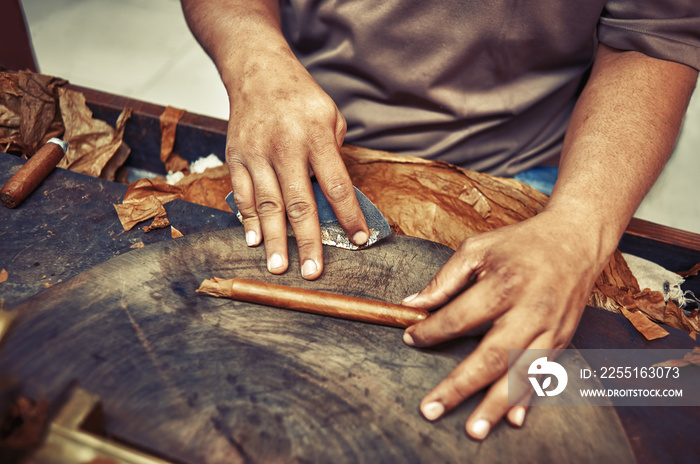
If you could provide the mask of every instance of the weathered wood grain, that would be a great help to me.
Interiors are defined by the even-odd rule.
[[[118,256],[32,298],[18,307],[22,318],[7,339],[0,356],[0,370],[23,380],[26,395],[54,400],[72,379],[103,398],[107,430],[118,438],[168,458],[187,463],[252,462],[602,462],[633,462],[632,453],[613,407],[533,407],[522,431],[501,423],[483,444],[469,440],[464,431],[464,422],[481,397],[477,396],[434,424],[423,420],[418,409],[419,400],[476,346],[477,339],[465,339],[428,350],[413,349],[401,343],[402,330],[209,297],[195,292],[201,281],[215,274],[225,278],[241,277],[394,302],[422,288],[452,253],[448,248],[418,239],[394,236],[369,249],[355,252],[325,247],[325,275],[316,282],[305,282],[299,275],[295,244],[290,240],[290,271],[279,277],[266,272],[263,248],[246,248],[241,227],[158,243]]]

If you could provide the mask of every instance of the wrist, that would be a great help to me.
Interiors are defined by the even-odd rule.
[[[289,46],[279,32],[271,31],[267,33],[260,33],[255,38],[232,41],[227,50],[223,51],[216,61],[217,66],[224,84],[229,91],[240,87],[243,81],[256,79],[260,77],[269,77],[276,74],[275,70],[287,65],[290,60],[296,60]]]
[[[608,217],[598,211],[587,210],[588,206],[584,202],[580,203],[573,202],[566,205],[559,204],[547,205],[544,211],[536,217],[547,222],[544,227],[548,227],[555,231],[562,245],[576,249],[579,256],[585,257],[589,267],[593,269],[596,276],[608,262],[617,248],[619,241],[628,221],[620,218]]]

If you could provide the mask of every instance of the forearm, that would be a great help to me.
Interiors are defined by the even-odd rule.
[[[676,143],[685,111],[697,79],[697,71],[683,65],[655,59],[633,52],[621,52],[601,45],[590,78],[574,110],[564,142],[558,180],[546,210],[561,213],[574,223],[578,229],[595,243],[598,262],[605,261],[615,248],[631,217],[661,171]]]
[[[280,53],[291,56],[291,52],[281,32],[280,23],[279,4],[277,0],[181,0],[186,19],[191,31],[215,63],[227,88],[239,78],[244,76],[248,68],[256,66],[256,60],[265,59]]]

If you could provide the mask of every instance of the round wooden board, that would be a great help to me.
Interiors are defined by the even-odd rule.
[[[241,277],[394,302],[421,289],[453,252],[449,248],[419,239],[395,235],[367,250],[353,251],[324,247],[326,266],[321,280],[306,283],[300,276],[295,243],[290,239],[290,272],[274,277],[265,268],[263,248],[247,248],[241,227],[207,234],[187,236],[129,252],[35,296],[18,307],[21,318],[7,338],[0,354],[0,371],[21,378],[27,395],[56,401],[72,380],[102,398],[108,433],[166,458],[189,463],[272,462],[354,463],[403,462],[634,462],[627,440],[613,408],[592,407],[532,407],[522,431],[501,423],[482,444],[468,439],[463,424],[482,396],[478,395],[434,424],[423,420],[418,408],[421,398],[475,348],[477,340],[467,338],[432,349],[415,349],[402,344],[402,330],[209,297],[194,292],[203,279]]]

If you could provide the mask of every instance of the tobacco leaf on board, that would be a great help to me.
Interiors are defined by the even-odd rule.
[[[160,160],[164,163],[166,170],[174,172],[181,171],[187,174],[189,171],[189,163],[173,151],[175,140],[177,125],[179,121],[185,113],[185,110],[180,109],[168,106],[163,112],[160,117],[161,143],[161,147]]]
[[[155,196],[150,196],[134,201],[126,201],[121,204],[113,204],[116,210],[121,223],[125,231],[130,230],[139,223],[148,219],[166,216],[166,212],[160,200]]]
[[[165,204],[176,199],[180,199],[194,203],[215,208],[226,211],[231,211],[224,199],[231,190],[231,181],[224,166],[215,168],[210,168],[199,174],[191,174],[185,177],[177,185],[170,185],[161,180],[144,178],[132,183],[125,194],[121,205],[114,205],[125,230],[130,230],[139,222],[156,217],[161,214],[165,218],[165,210],[160,208]],[[157,204],[152,200],[157,199]]]
[[[92,111],[88,108],[84,95],[80,92],[63,88],[58,90],[61,113],[65,126],[64,140],[69,143],[68,151],[58,166],[65,169],[113,181],[117,169],[124,163],[130,152],[130,148],[123,142],[123,136],[126,123],[131,114],[131,109],[127,108],[123,110],[119,117],[115,129],[103,121],[93,118]]]
[[[171,225],[167,217],[160,217],[156,216],[150,225],[143,227],[144,232],[147,233],[153,230],[165,228]]]

